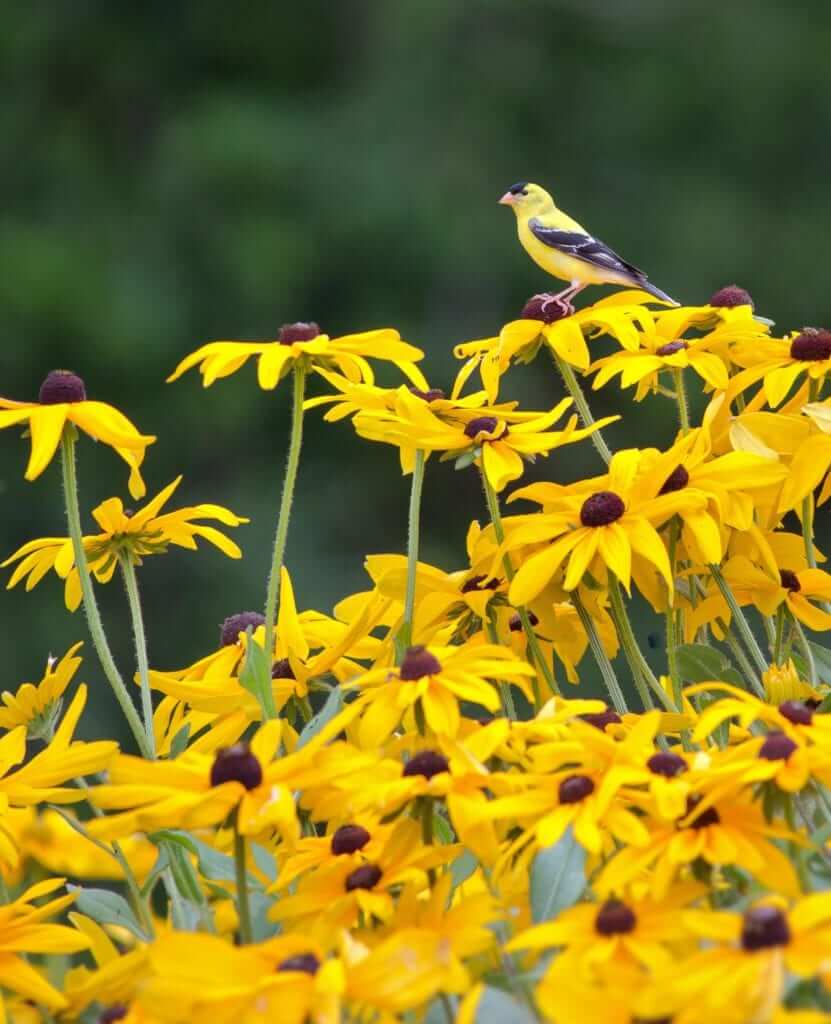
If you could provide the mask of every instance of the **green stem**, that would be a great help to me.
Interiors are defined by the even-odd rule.
[[[541,649],[526,609],[520,605],[516,610],[524,631],[531,657],[537,664],[551,692],[560,697],[560,691],[552,670]],[[480,473],[490,516],[497,542],[500,546],[504,541],[504,530],[497,496],[484,470]],[[503,556],[503,566],[509,584],[514,579],[514,569],[509,556],[506,552]],[[542,705],[542,699],[539,689],[539,682],[535,675],[532,681],[535,703],[535,711],[539,711]]]
[[[116,665],[107,640],[94,592],[84,547],[80,516],[75,459],[75,427],[67,424],[61,443],[61,460],[68,531],[71,539],[75,563],[78,574],[89,631],[105,675],[123,712],[142,755],[148,757],[150,753],[141,721]]]
[[[412,643],[420,531],[420,512],[426,456],[424,450],[418,449],[415,454],[415,459],[412,474],[408,518],[408,538],[407,575],[403,621],[398,636],[399,655],[403,657],[403,653]]]
[[[581,386],[571,365],[563,359],[552,349],[553,358],[563,378],[564,383],[573,401],[583,426],[589,428],[596,422],[590,410]],[[612,454],[603,437],[600,430],[595,430],[590,436],[591,441],[606,465],[610,463]]]
[[[763,674],[768,668],[767,662],[744,614],[736,599],[728,582],[717,565],[710,563],[709,570],[718,588],[730,609],[731,615],[741,638],[759,672]]]
[[[673,371],[676,395],[678,405],[679,421],[682,434],[687,434],[690,430],[689,407],[683,368],[675,367]]]
[[[432,845],[434,840],[433,807],[433,802],[431,797],[423,797],[421,803],[421,821],[422,843],[426,846]]]
[[[783,602],[776,611],[774,642],[772,652],[774,664],[778,666],[782,664],[782,647],[784,634],[785,614],[785,603]]]
[[[680,614],[672,605],[668,605],[665,615],[668,671],[672,686],[674,703],[679,710],[683,709],[682,682],[677,653],[680,635]],[[676,557],[679,532],[679,522],[677,517],[673,517],[669,529],[669,538],[668,549],[672,579],[675,580],[676,566]]]
[[[816,553],[813,538],[813,534],[814,504],[812,495],[808,495],[803,499],[802,508],[802,530],[806,556],[810,568],[817,568],[817,564]]]
[[[498,684],[504,714],[509,720],[514,721],[519,720],[517,714],[510,683],[500,681]],[[499,644],[499,640],[492,608],[489,606],[487,610],[487,616],[486,629],[489,641],[494,644]]]
[[[588,638],[592,653],[600,671],[614,709],[621,715],[628,711],[625,698],[619,684],[613,667],[604,649],[593,620],[584,605],[576,588],[571,594],[571,600],[577,612]]]
[[[723,634],[725,641],[728,645],[745,677],[759,697],[764,698],[765,692],[760,677],[754,669],[732,629],[722,618],[716,618],[716,624]]]
[[[809,680],[812,685],[816,685],[817,679],[816,664],[810,646],[808,639],[800,622],[792,613],[791,615],[792,621],[798,642],[803,654],[808,672]]]
[[[125,552],[121,555],[119,560],[128,598],[134,635],[138,671],[140,680],[145,731],[150,757],[155,759],[156,755],[152,700],[149,673],[149,667],[146,637],[135,568],[129,554]]]
[[[609,580],[610,612],[622,647],[633,676],[634,681],[645,710],[652,710],[655,706],[647,688],[651,688],[666,709],[672,711],[676,710],[675,704],[665,692],[655,677],[639,647],[626,610],[619,581],[610,571]]]
[[[235,814],[234,821],[234,851],[240,944],[245,945],[251,944],[253,936],[249,899],[248,886],[246,847],[246,839],[240,832],[237,818]]]
[[[301,359],[294,363],[292,418],[287,462],[274,541],[270,575],[268,581],[265,614],[265,650],[269,661],[274,659],[275,630],[282,567],[284,561],[290,517],[302,443],[303,427],[303,406],[305,390],[306,368]]]

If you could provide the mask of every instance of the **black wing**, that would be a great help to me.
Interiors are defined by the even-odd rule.
[[[546,227],[533,217],[528,224],[533,235],[542,243],[563,253],[601,268],[632,276],[637,279],[645,279],[646,275],[642,271],[625,261],[606,245],[592,236],[581,233]]]

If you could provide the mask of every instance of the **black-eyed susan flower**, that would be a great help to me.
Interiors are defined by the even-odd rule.
[[[571,416],[562,430],[550,430],[571,405],[571,399],[564,399],[548,413],[528,413],[487,407],[465,410],[463,421],[447,422],[434,413],[427,404],[404,389],[399,389],[394,411],[360,412],[352,421],[359,436],[412,450],[420,449],[426,452],[442,452],[442,459],[466,459],[479,465],[496,491],[501,491],[508,483],[522,476],[525,460],[531,460],[564,445],[580,441],[619,417],[608,417],[585,428],[577,428],[577,416]]]
[[[140,434],[135,427],[120,411],[103,402],[87,400],[84,381],[71,371],[57,370],[51,372],[41,385],[38,402],[20,402],[0,397],[0,429],[26,423],[31,437],[31,453],[25,474],[27,480],[32,481],[42,473],[51,461],[60,443],[66,425],[71,424],[92,437],[111,446],[130,468],[129,488],[132,496],[137,499],[144,495],[146,488],[139,472],[146,448],[155,441],[155,437]]]
[[[809,382],[814,393],[811,399],[820,397],[819,392],[831,368],[831,331],[822,328],[806,327],[783,338],[772,338],[752,342],[734,349],[731,357],[743,369],[731,380],[730,393],[735,396],[761,380],[764,396],[772,409],[780,406],[796,382],[804,376]]]
[[[242,553],[237,544],[216,528],[199,520],[214,520],[228,527],[235,527],[250,521],[217,504],[201,504],[166,513],[162,510],[182,480],[180,475],[141,509],[129,512],[118,497],[109,498],[94,509],[92,515],[102,532],[84,537],[83,542],[89,568],[99,583],[109,583],[121,557],[127,557],[134,565],[140,565],[146,556],[164,553],[171,544],[195,551],[199,537],[212,544],[229,557],[239,559]],[[65,581],[65,604],[72,612],[81,604],[82,594],[71,538],[60,538],[42,538],[27,542],[2,563],[2,568],[17,563],[7,586],[8,590],[24,579],[27,591],[32,589],[50,569]]]
[[[507,550],[536,545],[537,550],[524,559],[517,572],[509,592],[511,604],[525,605],[532,601],[567,562],[563,585],[565,590],[575,589],[588,571],[602,584],[609,569],[629,591],[632,574],[633,556],[639,557],[659,571],[672,594],[674,584],[666,547],[656,529],[681,510],[706,507],[707,498],[703,493],[687,488],[662,492],[663,481],[648,479],[643,485],[637,476],[641,453],[634,449],[615,453],[607,476],[590,483],[557,488],[547,505],[549,512],[505,520]]]
[[[4,990],[41,1004],[54,1013],[67,1007],[67,1000],[27,958],[26,954],[71,954],[89,948],[89,941],[81,932],[67,926],[45,922],[63,911],[74,902],[74,895],[64,895],[43,903],[36,902],[53,894],[65,884],[65,878],[46,879],[29,887],[19,897],[0,906],[0,984]],[[6,1020],[5,998],[0,994],[0,1011]]]
[[[686,925],[706,941],[709,947],[684,960],[662,969],[656,977],[655,984],[642,1000],[641,1008],[652,1016],[667,1015],[680,1024],[691,1024],[709,1019],[732,1024],[771,1020],[784,993],[788,974],[802,978],[813,977],[831,954],[831,895],[816,892],[793,903],[774,897],[755,902],[742,913],[698,911],[686,913]]]
[[[30,736],[48,739],[52,733],[61,709],[61,699],[83,660],[76,654],[82,645],[80,642],[72,646],[61,659],[49,658],[42,679],[37,683],[23,682],[15,692],[3,691],[0,697],[3,705],[0,709],[0,728],[11,730],[20,726],[25,726]]]
[[[368,360],[375,359],[396,364],[406,373],[411,365],[424,357],[421,350],[401,340],[399,332],[388,328],[331,338],[314,322],[299,322],[281,326],[277,340],[248,342],[236,341],[216,341],[205,344],[180,362],[167,382],[173,382],[192,367],[198,366],[205,387],[237,371],[251,358],[256,358],[259,386],[271,391],[296,363],[337,371],[353,382],[374,383],[374,375]]]
[[[439,735],[455,737],[460,723],[459,701],[469,701],[493,713],[501,706],[494,679],[515,682],[531,699],[528,681],[535,673],[527,663],[517,660],[501,646],[488,644],[451,647],[432,647],[416,646],[408,649],[398,667],[379,666],[349,682],[346,687],[360,691],[361,720],[358,733],[361,745],[370,748],[379,746],[396,728],[407,711],[418,706],[429,729]]]

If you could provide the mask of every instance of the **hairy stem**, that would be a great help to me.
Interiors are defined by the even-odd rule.
[[[590,427],[596,422],[590,410],[583,391],[572,366],[552,350],[554,360],[561,374],[567,390],[572,398],[581,421],[586,428]],[[612,454],[603,437],[600,430],[595,430],[589,437],[606,466],[611,462]]]
[[[234,820],[234,856],[240,943],[245,946],[252,942],[253,934],[249,898],[247,868],[246,839],[240,832],[236,814]]]
[[[725,600],[730,610],[733,621],[748,652],[760,673],[764,673],[768,667],[767,662],[744,614],[736,599],[728,582],[717,565],[711,563],[709,570],[718,588]]]
[[[418,449],[415,454],[415,460],[412,474],[408,518],[407,575],[403,621],[398,637],[399,656],[403,656],[403,653],[412,643],[420,533],[420,513],[426,456],[424,450]]]
[[[571,599],[587,635],[594,659],[600,671],[614,709],[621,715],[628,711],[624,695],[619,684],[613,667],[604,649],[594,622],[582,601],[576,588],[571,594]]]
[[[690,430],[690,424],[688,400],[683,368],[677,366],[673,371],[679,418],[679,422],[682,434],[687,434]]]
[[[127,593],[134,635],[138,671],[140,680],[145,731],[150,758],[156,758],[155,736],[153,722],[153,709],[149,673],[149,667],[146,638],[137,580],[134,565],[128,553],[123,553],[120,557],[119,561]]]

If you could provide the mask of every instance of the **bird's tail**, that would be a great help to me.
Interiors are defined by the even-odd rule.
[[[650,282],[645,279],[637,279],[636,286],[649,293],[657,299],[668,303],[674,306],[679,306],[680,304]]]

